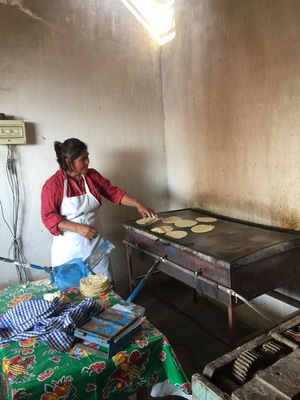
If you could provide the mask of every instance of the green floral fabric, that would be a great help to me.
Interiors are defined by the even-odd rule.
[[[10,400],[26,399],[31,400],[70,400],[74,399],[85,400],[107,399],[111,400],[126,398],[141,389],[159,382],[168,381],[186,394],[191,395],[191,386],[167,338],[145,319],[143,323],[143,330],[136,335],[125,347],[114,356],[108,359],[75,347],[66,353],[62,353],[48,347],[38,338],[32,338],[17,342],[11,341],[0,345],[1,367],[1,377],[5,399]],[[0,290],[0,319],[7,310],[21,302],[33,298],[42,298],[45,293],[55,292],[57,289],[43,281],[29,283],[25,285],[16,285]],[[112,290],[96,299],[104,307],[118,303],[122,299]],[[77,287],[64,292],[75,305],[84,299]]]

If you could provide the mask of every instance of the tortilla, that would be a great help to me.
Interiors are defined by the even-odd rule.
[[[197,221],[202,222],[216,222],[217,220],[216,218],[210,217],[200,217],[196,218]]]
[[[180,239],[186,236],[187,236],[187,232],[186,231],[176,230],[178,231],[174,231],[168,232],[166,233],[165,236],[176,239]]]
[[[162,220],[163,223],[175,223],[177,221],[182,219],[181,217],[175,216],[169,216],[171,217],[167,217]]]
[[[199,225],[193,226],[191,229],[192,232],[197,233],[203,233],[208,232],[214,229],[216,227],[212,225],[208,225],[200,224]]]
[[[194,220],[184,219],[183,220],[179,220],[175,222],[175,226],[183,228],[190,227],[191,227],[197,224],[197,221]]]
[[[146,217],[148,218],[143,218],[136,221],[137,224],[146,226],[154,223],[160,220],[158,219],[160,218],[154,217]]]
[[[174,228],[170,226],[161,226],[159,227],[155,227],[151,229],[151,231],[157,233],[164,234],[173,230]]]

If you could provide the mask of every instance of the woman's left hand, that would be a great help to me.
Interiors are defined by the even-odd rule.
[[[157,215],[154,210],[148,207],[141,204],[141,206],[137,208],[139,212],[143,218],[157,217]]]
[[[126,193],[121,200],[121,204],[128,206],[136,207],[138,211],[142,216],[144,218],[149,217],[147,218],[153,217],[157,217],[157,215],[155,211],[147,206],[146,206],[139,201],[134,198],[133,198]]]

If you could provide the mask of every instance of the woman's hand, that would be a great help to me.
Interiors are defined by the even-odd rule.
[[[91,226],[83,224],[77,224],[77,233],[83,237],[87,239],[91,240],[97,237],[99,234],[95,228]]]
[[[155,211],[148,207],[142,204],[138,207],[137,208],[139,212],[143,218],[148,217],[157,217],[157,213],[156,215]]]
[[[58,226],[59,230],[63,232],[66,231],[70,231],[78,234],[87,239],[91,240],[95,238],[99,235],[98,231],[92,226],[85,224],[78,223],[66,220],[63,220],[59,222]]]
[[[134,198],[133,198],[127,194],[125,194],[121,200],[120,204],[133,207],[136,207],[138,211],[142,216],[143,218],[148,217],[157,217],[157,215],[155,211],[147,206],[146,206]]]

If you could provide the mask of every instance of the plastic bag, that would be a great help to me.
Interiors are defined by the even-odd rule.
[[[93,251],[84,261],[85,265],[90,269],[92,270],[103,258],[109,255],[109,253],[116,247],[108,240],[106,240]]]
[[[53,269],[50,274],[52,281],[57,285],[58,289],[64,291],[70,288],[74,287],[78,287],[80,284],[80,279],[88,276],[92,274],[83,262],[81,258],[75,258],[65,263],[60,266],[53,267]]]

